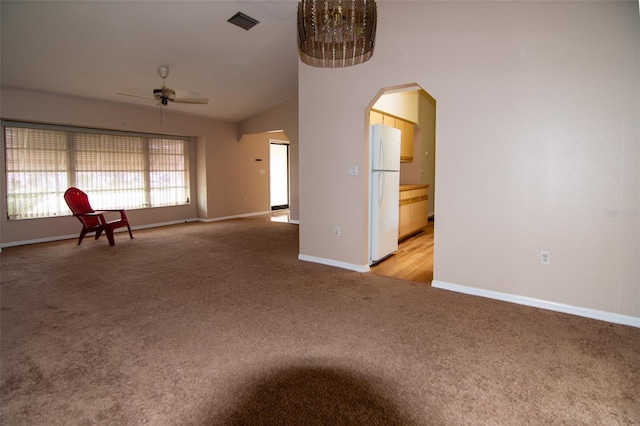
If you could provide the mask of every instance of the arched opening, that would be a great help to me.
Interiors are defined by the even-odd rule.
[[[380,89],[367,108],[366,114],[369,130],[369,144],[373,143],[375,125],[394,128],[399,130],[401,141],[398,181],[398,243],[396,251],[380,261],[371,261],[371,269],[373,273],[421,282],[430,284],[433,279],[433,264],[435,221],[435,204],[436,100],[417,83]],[[374,187],[379,179],[374,173],[375,165],[370,163],[369,190],[369,226],[370,252],[377,250],[371,246],[379,239],[374,235],[379,215],[374,212],[378,195],[371,192]]]

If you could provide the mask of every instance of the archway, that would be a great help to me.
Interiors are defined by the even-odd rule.
[[[398,251],[388,258],[371,266],[371,272],[420,282],[431,283],[433,276],[433,236],[435,228],[435,202],[436,100],[418,84],[412,83],[406,85],[384,88],[379,91],[368,106],[366,113],[368,127],[377,123],[400,129],[402,136],[402,142],[399,184],[400,188],[398,236]],[[370,203],[372,195],[370,191],[369,196]]]

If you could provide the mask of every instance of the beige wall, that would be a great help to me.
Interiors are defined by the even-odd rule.
[[[267,134],[266,138],[284,139],[289,141],[290,170],[290,217],[293,222],[298,222],[299,218],[299,191],[298,178],[299,174],[298,149],[298,99],[295,97],[247,119],[240,123],[240,134],[252,134],[277,130],[282,130],[286,136],[282,137],[277,134]]]
[[[435,280],[606,312],[640,317],[639,191],[638,122],[639,26],[637,2],[378,2],[379,17],[376,50],[370,62],[350,68],[330,70],[299,65],[300,143],[300,257],[357,269],[367,265],[367,175],[347,176],[348,164],[367,169],[365,108],[381,88],[416,82],[437,100],[436,204],[438,216],[435,238]],[[540,265],[540,250],[551,251],[552,265]],[[331,232],[334,226],[342,226],[342,235],[336,238]]]
[[[142,227],[197,219],[214,220],[247,215],[268,211],[268,175],[258,175],[255,158],[268,158],[268,143],[262,144],[249,140],[238,141],[240,124],[190,115],[173,113],[169,107],[164,110],[163,124],[161,124],[159,108],[153,107],[137,107],[124,104],[2,88],[1,97],[1,114],[3,119],[31,121],[45,123],[186,136],[193,136],[195,141],[191,150],[191,205],[127,211],[132,227]],[[12,221],[6,219],[6,202],[0,205],[0,244],[5,245],[58,238],[62,236],[76,236],[79,232],[79,224],[73,217],[66,217]],[[0,199],[6,200],[5,163],[3,158],[0,185]],[[260,197],[266,197],[266,205]]]
[[[234,189],[238,198],[238,202],[242,202],[246,203],[249,211],[257,211],[270,212],[270,186],[269,139],[275,134],[265,133],[244,134],[239,141],[241,161],[248,166],[240,172],[230,176],[234,183]],[[275,135],[282,135],[282,133],[276,133]]]

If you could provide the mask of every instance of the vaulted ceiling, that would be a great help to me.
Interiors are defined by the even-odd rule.
[[[178,97],[208,97],[209,105],[169,104],[170,110],[234,121],[239,121],[297,95],[296,0],[264,1],[20,1],[1,1],[1,5],[1,55],[0,84],[4,87],[32,90],[141,105],[156,108],[157,101],[116,95],[120,92],[150,96],[163,83],[156,69],[163,64],[171,69],[165,84],[175,90]],[[259,21],[251,30],[245,30],[226,21],[239,11]]]

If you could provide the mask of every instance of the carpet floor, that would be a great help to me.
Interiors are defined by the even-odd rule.
[[[298,260],[298,226],[256,218],[210,223],[193,223],[136,231],[131,241],[126,234],[116,234],[116,246],[89,237],[79,246],[71,240],[7,248],[0,254],[0,371],[1,423],[5,425],[545,425],[640,425],[640,329],[431,288],[427,285],[365,273],[359,273]]]

